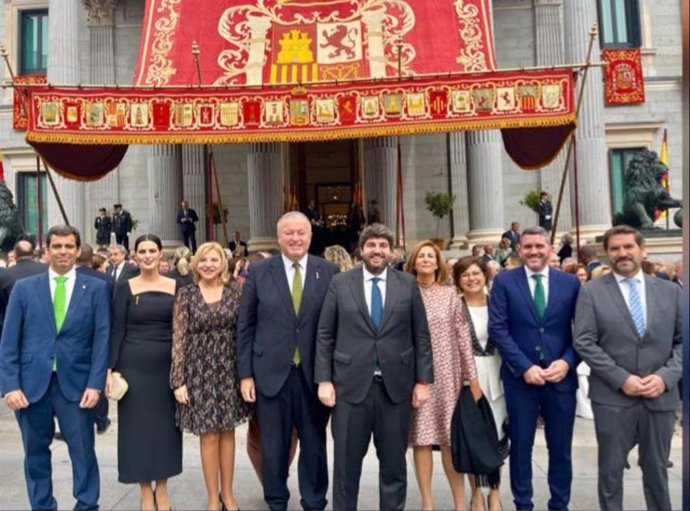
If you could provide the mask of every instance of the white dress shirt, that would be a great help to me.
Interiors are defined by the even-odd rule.
[[[125,264],[129,264],[124,259],[121,263],[114,268],[113,277],[113,278],[116,283],[123,270]]]
[[[643,315],[645,319],[645,326],[647,323],[647,314],[646,291],[645,281],[643,272],[640,269],[637,274],[631,278],[637,282],[637,287],[642,309]],[[626,304],[630,311],[630,294],[629,285],[627,281],[627,277],[625,277],[613,272]]]
[[[66,304],[65,314],[67,313],[73,292],[77,275],[74,267],[64,275],[68,279],[65,281],[66,299],[65,306]],[[54,302],[54,298],[55,292],[57,285],[55,278],[61,275],[52,270],[52,268],[49,268],[49,279],[51,298],[51,302]]]
[[[371,314],[371,303],[373,279],[376,278],[380,279],[377,285],[381,293],[382,301],[382,306],[385,307],[387,274],[387,267],[380,275],[375,275],[366,270],[365,266],[362,266],[363,271],[365,299],[370,316]]]
[[[526,273],[530,291],[533,300],[536,286],[536,280],[532,276],[538,273],[542,275],[542,279],[541,279],[544,291],[545,307],[548,306],[549,284],[549,268],[548,266],[539,272],[535,272],[530,269],[525,265],[524,268]]]
[[[291,295],[292,293],[292,288],[295,269],[293,266],[295,263],[284,255],[284,254],[281,254],[282,259]],[[308,254],[305,254],[297,263],[299,266],[302,279],[302,288],[303,290],[306,282],[306,273]]]

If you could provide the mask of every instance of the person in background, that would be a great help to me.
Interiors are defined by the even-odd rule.
[[[429,385],[429,398],[427,402],[413,409],[409,441],[413,448],[415,471],[422,499],[422,510],[435,510],[432,495],[432,479],[433,469],[432,446],[439,445],[443,467],[451,489],[456,510],[464,509],[465,493],[462,475],[456,472],[453,466],[451,450],[451,420],[463,383],[469,381],[473,396],[477,401],[482,394],[477,377],[472,351],[469,327],[457,293],[453,287],[447,285],[448,277],[442,255],[437,246],[431,240],[419,242],[412,250],[405,269],[416,278],[421,294],[429,326],[434,373],[434,382]]]
[[[487,272],[487,285],[489,289],[491,289],[496,276],[500,273],[503,269],[496,260],[491,260],[486,262]]]
[[[522,266],[523,264],[522,260],[518,253],[514,253],[516,252],[510,254],[504,265],[505,270],[515,269]]]
[[[199,220],[197,212],[193,209],[189,207],[188,201],[182,200],[180,208],[177,213],[176,222],[179,226],[183,239],[184,245],[191,250],[194,254],[197,248],[196,233],[196,224]]]
[[[94,254],[92,260],[92,268],[100,272],[105,274],[107,273],[108,261],[105,257],[100,254]]]
[[[596,280],[610,273],[612,268],[607,264],[601,264],[594,268],[591,272],[590,276],[590,280]]]
[[[170,262],[166,257],[162,257],[159,263],[159,273],[163,275],[164,275],[168,274],[171,270],[171,266]]]
[[[586,267],[582,264],[575,263],[573,264],[568,264],[564,271],[576,275],[582,284],[586,283],[588,278]]]
[[[99,208],[99,213],[94,222],[94,227],[96,230],[96,244],[100,247],[107,247],[111,242],[112,223],[111,218],[107,216],[107,212],[105,208]]]
[[[129,236],[131,235],[132,227],[132,219],[130,213],[122,208],[122,204],[118,203],[113,205],[112,228],[116,238],[116,243],[123,246],[128,253],[129,251]]]
[[[246,242],[241,239],[241,234],[239,230],[235,230],[233,233],[233,239],[228,242],[228,247],[231,251],[234,257],[245,257],[249,256],[248,246]]]
[[[487,281],[488,269],[482,258],[462,257],[453,268],[453,282],[457,291],[461,294],[461,302],[464,314],[469,327],[472,350],[480,388],[488,401],[493,414],[499,441],[499,448],[504,458],[508,456],[507,427],[507,413],[503,385],[500,379],[501,358],[497,348],[488,336],[488,308]],[[485,509],[482,488],[489,487],[488,504],[489,511],[498,511],[502,509],[500,497],[500,468],[487,476],[469,476],[472,493],[470,506],[472,511],[481,511]]]
[[[569,257],[561,260],[561,269],[568,273],[575,273],[580,266],[585,267],[582,265],[573,257]],[[586,272],[586,267],[585,270]]]
[[[557,253],[553,250],[552,250],[549,256],[548,263],[549,267],[559,270],[561,269],[561,261]]]
[[[185,246],[180,246],[175,249],[172,268],[166,276],[173,278],[177,281],[177,288],[180,289],[188,285],[193,283],[193,275],[190,269],[192,254],[191,250]]]
[[[333,245],[325,248],[324,253],[324,259],[337,265],[341,272],[349,270],[353,268],[353,265],[351,257],[343,247],[339,245]]]
[[[378,201],[375,199],[371,199],[367,212],[367,224],[382,223],[382,219],[380,210],[378,205]]]
[[[158,268],[163,252],[161,239],[151,233],[137,237],[134,250],[141,273],[137,276],[119,283],[113,299],[113,322],[110,363],[106,393],[112,388],[112,371],[119,371],[129,384],[129,390],[118,403],[118,481],[125,484],[139,484],[142,510],[170,510],[168,479],[182,472],[182,435],[175,422],[175,399],[170,384],[173,308],[177,281],[160,275]]]
[[[128,280],[138,274],[138,270],[136,266],[129,264],[127,260],[128,254],[128,250],[122,245],[111,245],[109,250],[110,260],[109,275],[113,278],[114,284],[113,293],[117,292],[118,286],[119,284]]]
[[[552,221],[553,207],[548,193],[544,191],[541,191],[539,201],[537,206],[537,210],[539,218],[539,226],[543,228],[548,232],[552,229]]]
[[[588,273],[590,279],[591,279],[592,271],[598,266],[602,264],[598,258],[595,245],[585,245],[580,248],[579,261],[586,266]]]
[[[645,251],[645,241],[640,232],[626,225],[618,225],[605,232],[602,243],[613,273],[588,283],[583,287],[577,302],[575,321],[575,348],[591,368],[590,389],[598,448],[598,491],[600,508],[604,510],[619,510],[623,508],[623,475],[628,453],[637,443],[647,510],[672,509],[669,492],[667,466],[675,423],[675,412],[679,400],[677,384],[683,373],[682,318],[683,314],[681,290],[672,283],[645,274],[640,270]]]
[[[501,238],[498,248],[495,255],[496,260],[503,268],[507,259],[512,252],[512,249],[510,244],[510,240],[507,238]]]
[[[563,263],[566,258],[572,257],[573,253],[573,246],[572,248],[573,241],[573,237],[568,233],[564,233],[561,238],[561,245],[557,253],[559,258]]]
[[[21,431],[25,456],[24,475],[31,509],[59,509],[53,494],[51,454],[50,446],[54,436],[56,417],[67,445],[72,467],[72,487],[77,509],[97,509],[100,492],[99,470],[94,445],[94,409],[103,390],[106,377],[110,329],[109,298],[105,283],[98,279],[78,273],[73,269],[81,246],[80,232],[71,226],[53,226],[47,233],[47,248],[51,255],[50,267],[45,271],[17,281],[14,285],[0,342],[0,391],[8,407],[14,412]]]
[[[520,226],[519,222],[515,221],[511,223],[510,229],[502,234],[501,238],[506,238],[510,240],[511,249],[515,252],[517,252],[518,245],[520,242],[521,237],[520,232]]]
[[[493,261],[497,260],[494,254],[494,248],[493,244],[486,244],[484,247],[484,254],[482,255],[482,259],[486,262]]]
[[[236,326],[240,292],[235,283],[231,281],[224,252],[220,244],[211,241],[200,246],[192,262],[193,284],[179,290],[175,301],[173,327],[172,363],[170,383],[178,403],[176,418],[179,427],[200,437],[201,462],[207,494],[207,510],[217,510],[222,507],[232,511],[238,508],[233,489],[235,446],[235,428],[248,420],[252,409],[242,398],[236,368],[237,359]]]

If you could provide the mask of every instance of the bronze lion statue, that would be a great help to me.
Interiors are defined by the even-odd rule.
[[[20,239],[24,233],[20,219],[19,212],[13,201],[13,197],[11,192],[4,181],[0,179],[0,253],[6,253],[12,249],[16,241]]]
[[[626,224],[639,229],[655,229],[654,222],[657,210],[666,210],[673,208],[682,207],[681,201],[672,198],[662,184],[662,179],[668,171],[667,166],[661,162],[656,153],[647,149],[641,149],[630,162],[625,172],[624,177],[625,196],[622,213],[618,213],[614,218],[613,225]]]

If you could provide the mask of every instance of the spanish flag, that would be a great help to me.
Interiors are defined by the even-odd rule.
[[[4,174],[3,157],[2,152],[0,152],[0,181],[4,180]]]
[[[660,161],[666,166],[667,170],[661,179],[661,183],[664,188],[669,192],[668,165],[669,161],[668,156],[667,129],[664,129],[661,148],[660,153]],[[657,210],[657,219],[666,217],[667,213],[666,209],[665,211]]]

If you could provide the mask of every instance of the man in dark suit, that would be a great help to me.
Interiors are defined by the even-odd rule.
[[[93,248],[87,244],[82,244],[80,253],[76,261],[76,273],[98,279],[104,282],[106,286],[108,294],[108,306],[110,312],[110,298],[113,292],[113,278],[107,274],[97,270],[92,267],[93,257]],[[102,394],[94,410],[94,416],[97,434],[102,434],[106,432],[112,421],[108,418],[109,410],[108,398]]]
[[[125,247],[126,250],[129,251],[129,236],[132,230],[132,219],[130,213],[122,208],[122,204],[118,203],[113,205],[112,229],[116,237],[116,243]]]
[[[540,194],[540,198],[537,207],[539,218],[539,226],[543,228],[547,231],[550,231],[552,227],[552,221],[553,207],[547,192],[542,191]]]
[[[542,228],[535,227],[522,231],[520,253],[524,267],[498,273],[493,283],[489,309],[489,336],[498,348],[503,361],[501,371],[509,420],[510,456],[510,481],[515,505],[518,510],[530,510],[534,508],[532,500],[532,451],[538,415],[544,418],[546,439],[549,457],[548,480],[551,497],[548,503],[548,510],[566,510],[570,499],[572,476],[571,447],[575,416],[577,380],[576,367],[579,361],[572,344],[572,321],[580,285],[576,276],[548,267],[548,260],[551,247],[548,233]]]
[[[238,316],[238,370],[243,398],[249,402],[255,402],[261,438],[264,498],[271,510],[286,510],[289,498],[287,483],[289,452],[293,427],[298,431],[300,446],[298,468],[301,503],[304,509],[320,510],[325,508],[328,483],[326,433],[329,410],[319,402],[314,381],[314,350],[318,317],[331,277],[339,271],[336,265],[308,254],[311,237],[311,223],[300,211],[283,214],[277,225],[278,238],[281,254],[253,264],[243,289]]]
[[[589,396],[592,402],[598,447],[598,486],[600,509],[605,510],[619,510],[623,508],[623,473],[629,451],[638,444],[647,509],[672,509],[669,492],[667,466],[675,421],[675,410],[679,400],[677,384],[682,375],[682,305],[681,289],[675,284],[644,274],[640,267],[645,251],[644,239],[638,231],[624,224],[610,229],[604,234],[603,245],[613,272],[584,286],[578,298],[575,321],[575,348],[591,369]]]
[[[521,237],[519,232],[520,226],[519,222],[513,221],[511,225],[510,229],[502,234],[501,238],[507,238],[510,242],[512,251],[517,251],[517,246],[520,242]]]
[[[488,244],[484,246],[484,254],[481,256],[484,261],[484,262],[488,263],[490,261],[495,261],[494,248],[493,244]]]
[[[196,228],[195,224],[199,219],[195,210],[190,208],[187,201],[183,200],[181,203],[181,207],[177,214],[176,222],[180,225],[180,230],[183,236],[185,246],[191,249],[192,253],[196,253],[197,245],[195,234]]]
[[[49,271],[17,281],[11,295],[6,322],[0,343],[0,389],[9,408],[15,412],[21,430],[25,455],[24,467],[28,496],[32,509],[56,510],[58,506],[52,491],[51,445],[55,429],[54,416],[58,421],[62,434],[68,445],[73,474],[73,495],[77,502],[74,509],[97,509],[100,489],[98,465],[94,448],[93,410],[104,388],[109,350],[110,320],[107,289],[102,281],[76,273],[74,266],[80,246],[80,234],[74,227],[56,225],[47,232],[47,244],[51,259]]]
[[[107,274],[113,279],[113,294],[117,289],[118,285],[139,274],[138,269],[127,262],[128,249],[121,245],[111,245],[109,249],[109,261],[110,265]]]
[[[388,268],[393,236],[382,224],[372,224],[362,231],[359,244],[364,265],[333,278],[324,303],[319,322],[316,358],[315,379],[319,386],[319,397],[326,406],[333,407],[332,430],[334,441],[334,456],[333,509],[352,510],[357,508],[362,463],[373,433],[379,464],[379,509],[401,509],[405,506],[407,485],[406,456],[412,406],[420,406],[429,398],[428,384],[433,382],[430,337],[424,305],[414,276]]]
[[[233,234],[233,239],[229,241],[228,246],[232,253],[234,257],[240,257],[242,256],[247,257],[249,254],[247,244],[245,241],[241,240],[241,235],[239,230],[235,230]]]
[[[48,270],[48,265],[34,261],[34,246],[32,242],[28,240],[21,240],[16,242],[13,248],[15,255],[16,264],[4,271],[0,272],[0,334],[1,332],[4,318],[12,289],[16,281]]]

